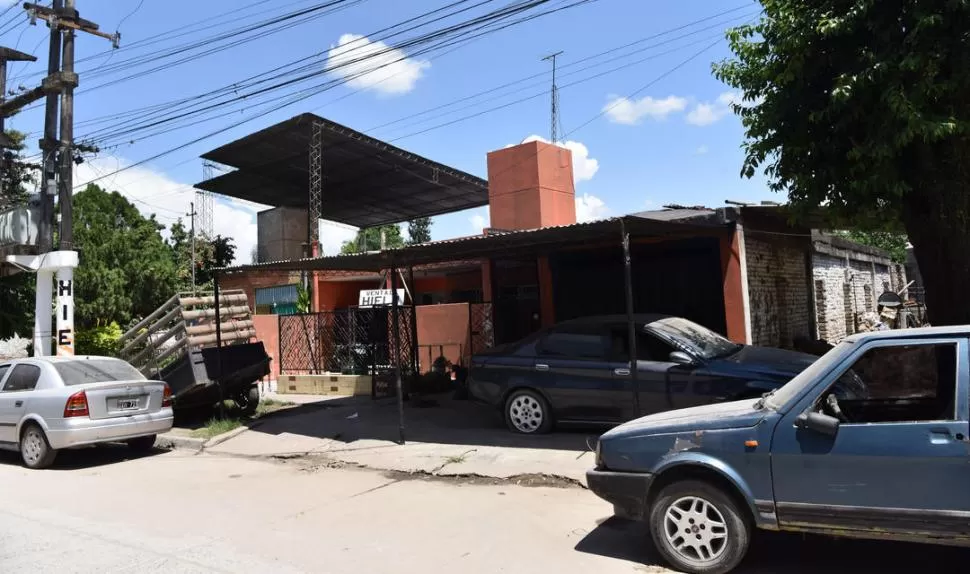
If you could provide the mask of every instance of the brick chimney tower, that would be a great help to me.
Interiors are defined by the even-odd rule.
[[[489,193],[490,226],[497,230],[520,230],[576,223],[575,194],[571,150],[537,140],[490,152],[487,157]]]

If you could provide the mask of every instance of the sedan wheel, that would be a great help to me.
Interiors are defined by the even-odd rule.
[[[721,574],[731,571],[743,558],[748,548],[750,528],[734,501],[719,489],[705,482],[695,481],[685,481],[668,485],[661,491],[650,511],[650,523],[651,535],[659,551],[676,569],[694,574]]]
[[[35,469],[42,469],[51,466],[56,456],[56,451],[51,448],[41,428],[35,424],[31,424],[24,429],[21,436],[20,447],[21,456],[24,463],[28,468]]]
[[[514,392],[508,399],[506,403],[505,418],[510,429],[516,432],[526,434],[538,434],[548,432],[552,426],[552,415],[544,399],[535,392],[522,390]]]

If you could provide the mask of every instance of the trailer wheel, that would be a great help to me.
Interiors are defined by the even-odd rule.
[[[257,385],[254,385],[242,392],[235,397],[234,401],[242,413],[247,416],[255,413],[260,399],[259,389]]]

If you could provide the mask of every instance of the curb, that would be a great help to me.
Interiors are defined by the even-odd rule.
[[[252,427],[245,425],[243,425],[232,430],[210,438],[202,443],[200,450],[207,448],[216,446],[250,429]]]
[[[181,436],[167,433],[158,435],[155,445],[158,448],[166,448],[184,450],[189,450],[195,452],[201,452],[205,445],[205,440],[198,438]]]

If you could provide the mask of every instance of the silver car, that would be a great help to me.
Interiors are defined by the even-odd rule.
[[[134,450],[147,451],[153,447],[157,434],[167,432],[173,426],[172,393],[166,382],[148,380],[127,362],[109,357],[79,356],[75,357],[38,357],[0,362],[0,448],[19,451],[26,466],[32,468],[45,468],[52,464],[58,450],[106,442],[125,442]]]

